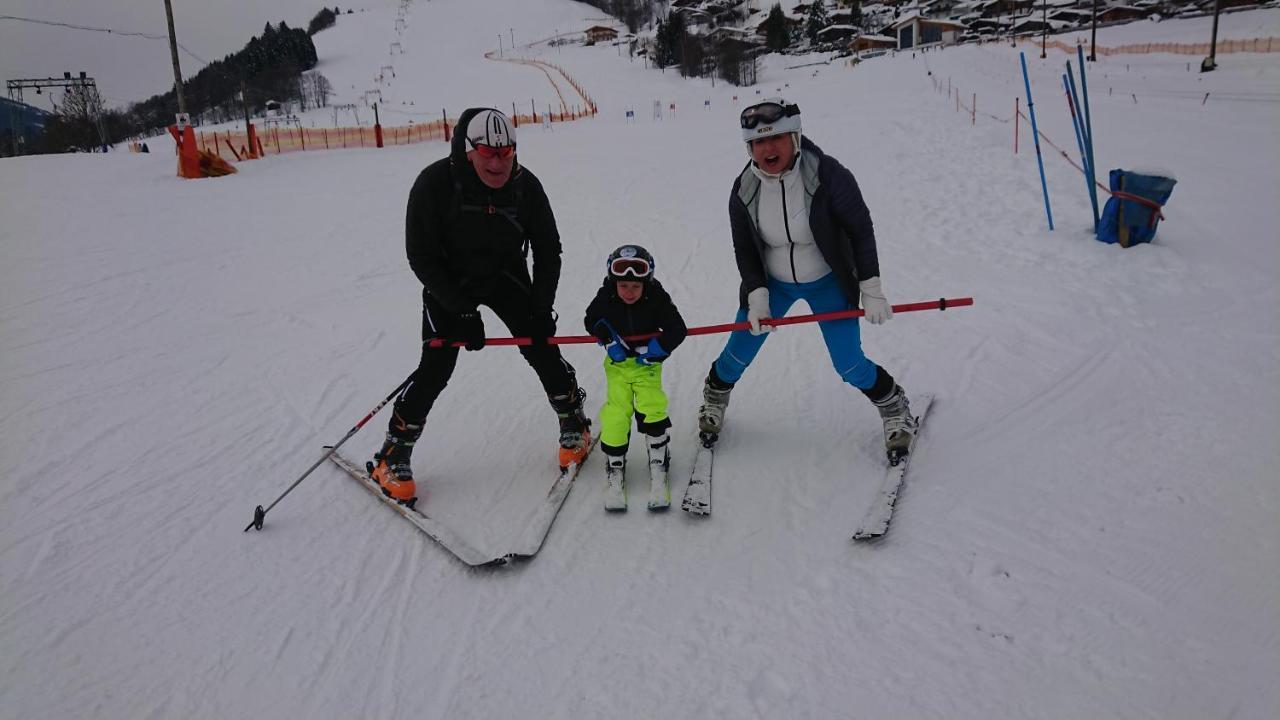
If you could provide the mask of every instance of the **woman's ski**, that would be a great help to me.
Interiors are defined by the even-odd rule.
[[[699,433],[699,447],[695,457],[693,467],[681,508],[692,515],[707,516],[711,514],[711,486],[715,447],[717,437],[703,433]]]
[[[933,398],[933,394],[922,394],[912,399],[912,407],[917,413],[918,427],[906,454],[896,459],[891,459],[889,468],[875,499],[863,519],[861,524],[852,537],[858,541],[875,540],[884,536],[891,520],[898,494],[903,483],[909,463],[914,454],[914,447],[923,429],[925,416],[931,405]]]

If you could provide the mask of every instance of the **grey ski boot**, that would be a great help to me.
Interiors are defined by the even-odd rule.
[[[883,421],[886,450],[890,464],[895,465],[907,454],[919,426],[918,420],[911,412],[906,394],[901,386],[895,384],[892,392],[886,399],[875,402]]]
[[[713,364],[705,381],[703,390],[704,402],[698,411],[698,422],[701,437],[704,443],[714,443],[723,427],[724,417],[733,385],[722,381],[717,375]]]

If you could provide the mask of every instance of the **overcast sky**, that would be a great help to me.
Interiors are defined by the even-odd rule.
[[[13,16],[154,35],[162,39],[154,39],[42,25],[10,19],[0,19],[0,79],[60,77],[64,71],[84,71],[95,79],[109,107],[121,107],[167,90],[173,83],[163,0],[0,0],[0,16]],[[303,27],[329,1],[343,10],[395,6],[398,0],[358,0],[349,6],[337,0],[172,0],[178,42],[204,61],[214,61],[241,48],[252,35],[260,34],[265,24],[284,21],[292,27]],[[191,77],[203,65],[190,54],[179,52],[184,77]],[[24,101],[50,110],[49,96],[25,91]]]

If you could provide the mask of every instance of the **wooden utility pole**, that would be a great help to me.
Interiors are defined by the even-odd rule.
[[[167,19],[170,49],[175,81],[175,90],[179,113],[186,114],[187,110],[184,94],[174,23],[171,0],[164,0]]]
[[[1221,6],[1221,0],[1216,0],[1215,4],[1211,43],[1210,55],[1202,62],[1201,72],[1211,71],[1216,69],[1216,43],[1219,17]]]
[[[1092,23],[1090,49],[1090,53],[1088,59],[1091,63],[1096,61],[1096,41],[1097,19],[1097,0],[1093,0],[1092,9]]]
[[[1042,29],[1042,44],[1041,59],[1045,59],[1047,57],[1046,50],[1047,36],[1049,27],[1047,21],[1047,0],[1042,0],[1042,23],[1044,27]]]

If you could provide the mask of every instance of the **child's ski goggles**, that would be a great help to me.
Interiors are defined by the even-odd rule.
[[[611,275],[620,278],[629,276],[638,279],[644,279],[650,276],[652,272],[652,266],[647,260],[637,257],[621,257],[612,261],[609,268]]]

